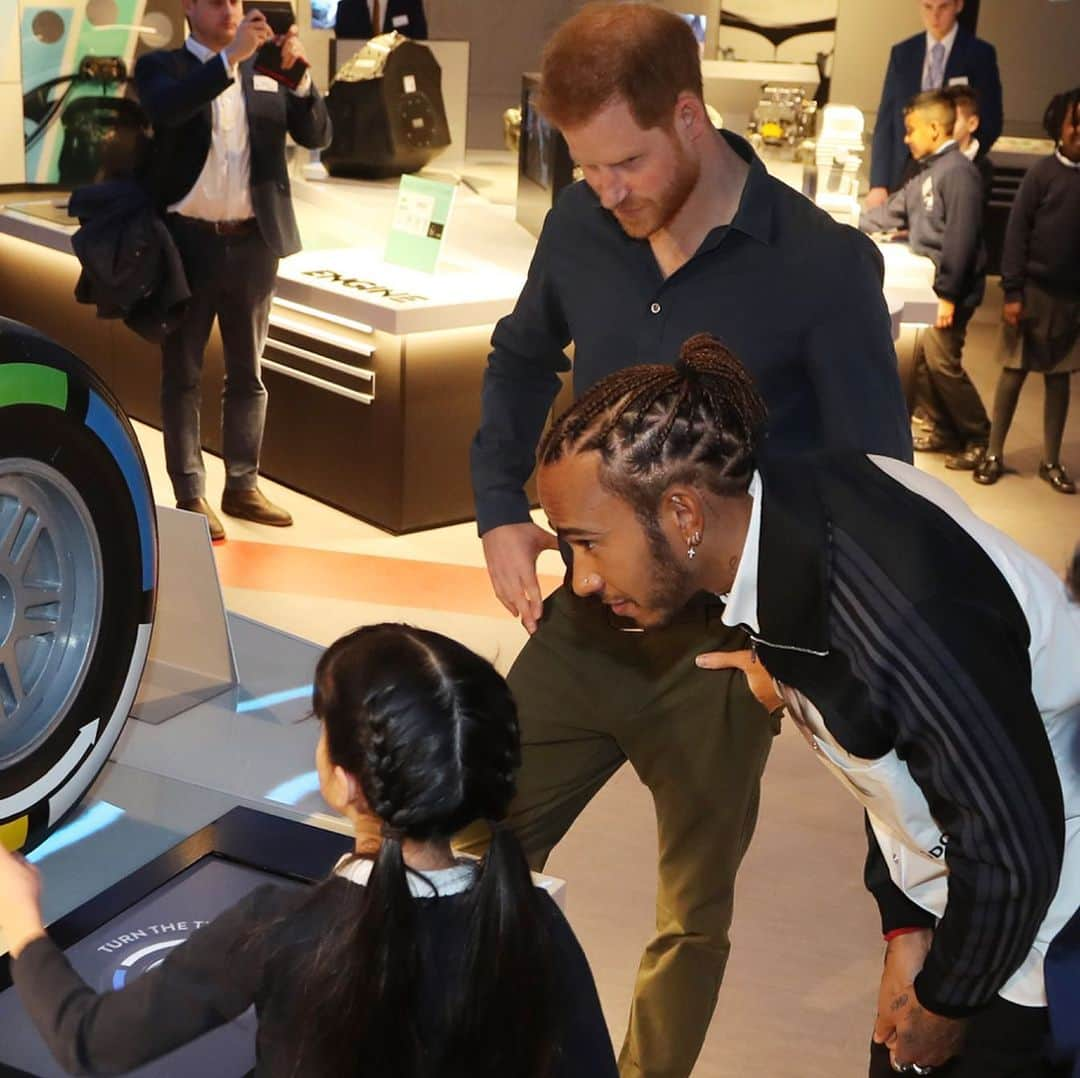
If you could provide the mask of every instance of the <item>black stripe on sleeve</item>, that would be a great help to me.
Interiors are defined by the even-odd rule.
[[[835,553],[831,621],[834,644],[848,655],[854,675],[866,685],[872,703],[895,723],[897,750],[924,794],[934,817],[950,839],[945,857],[949,872],[949,903],[916,988],[923,1004],[939,1014],[964,1015],[988,1003],[1025,958],[1058,884],[1064,841],[1062,797],[1050,746],[1032,693],[1026,626],[1009,619],[1017,603],[975,602],[952,597],[914,605],[851,539],[838,530],[834,534]],[[974,557],[987,558],[973,542]]]

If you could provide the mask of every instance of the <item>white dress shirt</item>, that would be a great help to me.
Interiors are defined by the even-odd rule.
[[[212,134],[210,148],[201,173],[190,191],[176,203],[168,207],[169,211],[190,217],[213,221],[236,221],[254,217],[250,188],[250,147],[246,110],[237,65],[229,65],[223,53],[218,54],[189,36],[184,46],[203,63],[210,62],[217,55],[233,81],[212,102]]]

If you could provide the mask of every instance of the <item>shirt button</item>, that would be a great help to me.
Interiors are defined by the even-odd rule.
[[[660,313],[661,309],[661,305],[659,303],[654,301],[650,306],[650,310],[654,315]]]

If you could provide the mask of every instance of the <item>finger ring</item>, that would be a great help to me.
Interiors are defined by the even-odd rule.
[[[890,1062],[893,1070],[898,1073],[922,1076],[932,1074],[934,1069],[932,1066],[926,1066],[913,1063],[901,1064],[894,1059],[890,1058]]]

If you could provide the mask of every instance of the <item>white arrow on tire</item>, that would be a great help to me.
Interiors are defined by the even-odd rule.
[[[99,718],[80,729],[75,740],[59,761],[44,775],[28,787],[6,799],[0,799],[0,820],[8,819],[24,813],[46,799],[65,782],[97,740]]]

